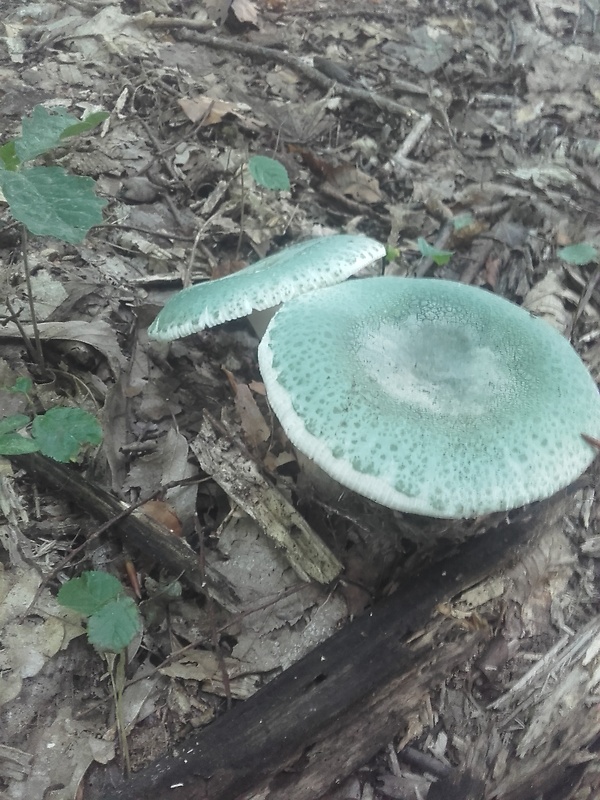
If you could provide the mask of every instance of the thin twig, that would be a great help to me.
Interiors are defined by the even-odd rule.
[[[151,142],[156,152],[159,159],[162,163],[174,182],[183,185],[189,193],[189,188],[184,180],[179,177],[168,160],[165,156],[160,144],[149,125],[140,117],[139,121]],[[170,210],[177,224],[182,231],[186,231],[190,228],[182,219],[179,211],[165,187],[160,187],[163,189],[162,195]]]
[[[226,700],[227,711],[231,709],[232,705],[231,684],[229,675],[223,654],[220,646],[215,613],[214,604],[211,597],[207,593],[206,598],[206,605],[208,616],[211,642],[214,654],[218,664]],[[200,544],[199,557],[201,568],[204,569],[205,563],[204,533],[201,527],[197,514],[194,514],[194,521],[195,530]]]
[[[295,56],[283,51],[217,36],[195,32],[196,28],[192,21],[179,18],[159,18],[150,23],[150,27],[173,28],[187,29],[186,38],[198,44],[264,60],[271,60],[290,67],[314,84],[326,90],[335,87],[336,94],[350,99],[362,101],[378,108],[411,120],[419,119],[420,115],[413,109],[376,92],[358,87],[342,85],[331,79],[318,70],[304,63]]]
[[[137,226],[131,225],[124,223],[104,223],[104,224],[93,226],[90,230],[94,231],[115,229],[120,230],[128,230],[152,236],[156,236],[172,240],[184,241],[189,242],[194,241],[194,236],[175,233],[158,230],[152,230]]]
[[[149,27],[163,29],[184,28],[201,32],[217,28],[214,21],[209,21],[193,20],[185,18],[171,17],[159,17],[149,22]]]
[[[434,246],[436,250],[443,250],[447,244],[453,232],[453,220],[448,220],[442,228],[435,242]],[[424,277],[432,267],[434,262],[432,256],[423,257],[416,267],[415,272],[415,277]]]
[[[241,248],[244,231],[245,217],[245,199],[244,172],[243,164],[240,168],[240,176],[241,200],[239,230],[236,250],[235,259],[238,260]]]
[[[143,118],[139,117],[138,120],[154,148],[159,159],[175,183],[180,183],[182,182],[179,176],[177,175],[168,159],[165,157],[163,149],[160,142],[156,137],[153,131]]]
[[[36,351],[27,332],[19,319],[18,314],[13,307],[8,295],[5,299],[5,304],[9,313],[8,320],[14,323],[22,339],[29,356],[33,362],[36,362]]]
[[[135,502],[123,508],[123,510],[102,524],[80,545],[66,555],[44,578],[27,609],[22,613],[22,618],[26,617],[34,607],[42,592],[49,582],[54,578],[83,550],[93,541],[148,502],[162,495],[168,490],[193,483],[202,483],[211,479],[199,476],[193,476],[186,479],[170,482]]]
[[[583,293],[580,298],[579,302],[565,333],[565,336],[570,340],[572,336],[574,328],[590,300],[591,297],[600,277],[600,265],[597,265],[587,284]]]
[[[193,284],[191,279],[195,257],[199,241],[204,229],[204,228],[197,231],[191,250],[187,265],[182,278],[182,282],[183,288],[187,288]]]
[[[403,166],[406,160],[420,141],[432,123],[432,118],[431,114],[425,114],[421,119],[417,121],[410,132],[406,137],[401,145],[383,168],[386,172],[393,170],[395,166]]]
[[[27,228],[22,224],[21,231],[22,253],[28,300],[36,350],[37,356],[36,360],[41,369],[45,371],[45,361],[40,339],[34,302],[28,258],[28,245]]]

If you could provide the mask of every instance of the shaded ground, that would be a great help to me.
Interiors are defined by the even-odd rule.
[[[303,583],[250,519],[236,509],[223,467],[213,463],[200,482],[171,490],[149,510],[190,542],[234,595],[230,602],[208,602],[181,577],[134,553],[146,628],[130,658],[124,708],[134,769],[250,694],[396,585],[431,554],[432,533],[461,536],[466,532],[395,515],[322,485],[317,500],[306,473],[267,410],[256,362],[256,338],[242,322],[167,346],[150,343],[144,331],[167,296],[186,282],[227,273],[286,244],[321,233],[361,231],[398,249],[389,274],[443,276],[490,288],[543,316],[569,335],[597,379],[600,363],[596,270],[560,261],[557,248],[583,241],[598,244],[600,56],[593,3],[347,3],[343,5],[237,0],[229,11],[194,2],[73,3],[6,4],[0,54],[0,113],[7,138],[36,104],[64,105],[75,115],[100,106],[112,114],[104,128],[63,155],[69,170],[96,178],[99,193],[109,200],[105,222],[80,247],[31,237],[29,254],[37,319],[55,323],[44,344],[51,375],[30,364],[19,336],[4,336],[0,365],[2,416],[26,409],[7,390],[21,374],[35,378],[37,409],[72,403],[100,415],[105,435],[104,447],[81,467],[90,483],[106,487],[129,503],[198,472],[198,433],[208,410],[238,442],[234,466],[249,458],[270,475],[344,564],[344,580],[332,589]],[[517,797],[529,774],[537,796],[591,798],[598,794],[595,754],[598,729],[597,509],[594,474],[524,562],[439,610],[448,637],[468,627],[484,632],[480,655],[423,698],[421,711],[403,725],[390,749],[335,791],[331,798],[426,798],[433,778],[447,765],[466,767],[477,761],[484,782],[471,797]],[[2,473],[1,565],[0,798],[86,797],[85,773],[120,760],[106,666],[84,641],[81,627],[52,600],[59,583],[82,568],[109,568],[121,577],[127,556],[115,534],[98,537],[47,585],[24,620],[42,578],[98,527],[85,512],[7,463]],[[3,287],[26,321],[25,286],[16,230],[5,211],[2,241]],[[269,193],[254,185],[245,167],[250,154],[278,157],[290,173],[291,193]],[[455,253],[443,269],[420,255],[417,237]],[[552,763],[564,777],[550,788],[537,780]],[[227,25],[214,30],[210,19],[223,16]]]

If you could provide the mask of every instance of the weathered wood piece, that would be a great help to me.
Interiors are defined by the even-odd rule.
[[[480,640],[482,633],[463,631],[448,645],[441,636],[439,646],[433,647],[431,635],[415,636],[434,617],[436,606],[501,569],[547,524],[547,516],[562,508],[560,497],[536,505],[534,514],[523,511],[513,524],[504,524],[458,546],[452,556],[409,578],[387,602],[353,621],[250,698],[177,747],[173,755],[166,756],[135,775],[130,781],[96,795],[103,800],[191,800],[307,800],[317,798],[336,780],[344,777],[366,761],[399,732],[420,701],[423,690],[439,684],[455,665],[469,658]]]
[[[285,497],[262,476],[253,460],[239,448],[231,437],[219,430],[209,415],[205,414],[199,434],[190,445],[203,471],[210,475],[232,500],[257,523],[277,548],[281,550],[296,573],[303,580],[329,584],[343,571],[341,563]]]

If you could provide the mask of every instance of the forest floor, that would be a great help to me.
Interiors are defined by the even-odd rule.
[[[560,256],[568,244],[600,245],[600,37],[597,0],[436,0],[400,2],[284,0],[99,0],[23,3],[5,0],[0,31],[0,117],[3,142],[19,134],[21,121],[40,103],[78,116],[101,108],[110,115],[104,124],[58,152],[59,163],[73,173],[94,177],[97,193],[108,201],[103,220],[79,245],[31,235],[27,241],[33,308],[43,331],[44,368],[34,363],[15,326],[0,327],[0,417],[31,412],[31,398],[10,391],[19,377],[32,378],[37,412],[63,404],[87,409],[101,420],[104,443],[72,467],[128,505],[153,496],[145,511],[198,551],[232,595],[210,601],[184,578],[138,552],[126,553],[114,528],[94,537],[99,523],[61,491],[47,487],[16,463],[2,462],[0,560],[0,800],[86,800],[95,771],[123,769],[107,664],[87,643],[80,620],[55,603],[58,585],[85,569],[110,570],[126,583],[125,562],[136,577],[145,627],[130,649],[122,707],[134,771],[250,695],[393,590],[405,574],[435,551],[417,519],[388,513],[349,492],[314,492],[295,452],[270,414],[257,364],[255,335],[242,320],[167,345],[149,340],[146,329],[167,298],[187,282],[219,277],[302,239],[339,232],[367,234],[389,246],[388,274],[447,278],[485,287],[539,314],[568,336],[597,381],[600,371],[599,268]],[[528,798],[518,787],[558,762],[565,778],[549,787],[531,779],[532,797],[589,799],[600,795],[600,775],[597,766],[599,651],[598,570],[600,527],[593,474],[562,515],[514,572],[501,574],[438,610],[452,631],[468,628],[484,631],[479,653],[423,697],[419,712],[404,722],[389,747],[352,774],[332,775],[329,800],[425,799],[439,773],[482,753],[480,798]],[[218,465],[199,471],[197,445],[208,425],[228,432],[241,464],[249,458],[294,504],[343,564],[343,579],[328,587],[302,581],[256,523],[240,510]],[[31,321],[19,231],[2,205],[0,244],[2,289],[24,325]],[[269,191],[254,184],[246,164],[254,154],[276,158],[289,172],[291,191]],[[418,239],[453,255],[442,267],[423,254]],[[163,486],[199,475],[200,479],[160,492]],[[414,752],[425,755],[429,769],[414,765]],[[83,549],[66,565],[61,560],[83,543]]]

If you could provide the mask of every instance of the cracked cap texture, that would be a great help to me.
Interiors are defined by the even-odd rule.
[[[465,518],[516,507],[549,496],[576,479],[592,461],[596,451],[580,437],[584,433],[600,439],[600,397],[593,379],[569,342],[543,321],[515,305],[481,289],[443,280],[382,277],[349,282],[292,300],[275,314],[259,347],[259,364],[271,405],[293,443],[340,483],[390,508],[438,517]]]

